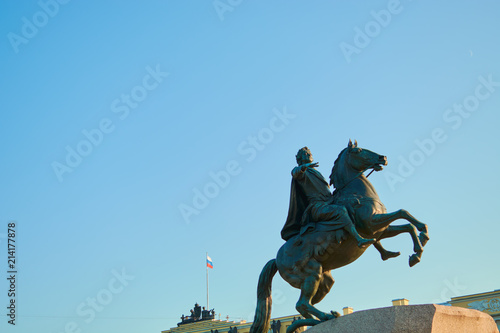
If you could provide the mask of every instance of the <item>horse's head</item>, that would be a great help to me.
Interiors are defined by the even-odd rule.
[[[368,169],[374,169],[375,171],[379,171],[383,169],[383,166],[387,165],[387,160],[386,156],[380,155],[369,150],[358,147],[356,140],[353,144],[349,139],[349,144],[339,155],[334,164],[330,178],[330,184],[333,184],[337,188],[342,186],[354,176],[363,172]]]

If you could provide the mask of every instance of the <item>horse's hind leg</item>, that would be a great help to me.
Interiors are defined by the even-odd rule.
[[[331,275],[330,271],[328,271],[323,273],[318,289],[316,293],[312,299],[311,302],[313,305],[318,303],[328,294],[332,287],[335,281]]]
[[[305,278],[302,283],[301,288],[301,294],[299,300],[296,305],[297,311],[305,318],[313,318],[312,316],[316,317],[322,321],[328,320],[333,318],[336,316],[329,314],[325,313],[317,309],[312,305],[312,301],[313,297],[317,294],[323,275],[322,268],[321,264],[314,260],[308,262],[307,266],[304,271]]]

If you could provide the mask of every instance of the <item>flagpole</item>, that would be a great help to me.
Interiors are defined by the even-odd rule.
[[[207,262],[205,263],[206,269],[206,273],[207,289],[207,307],[206,309],[208,312],[209,308],[209,287],[208,270],[208,266]],[[206,252],[206,260],[208,260],[208,252]]]

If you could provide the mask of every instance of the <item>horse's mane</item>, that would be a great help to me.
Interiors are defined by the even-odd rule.
[[[342,177],[344,173],[345,163],[341,163],[344,159],[346,154],[349,147],[345,147],[339,154],[333,165],[332,171],[329,178],[330,178],[330,184],[334,186],[335,188],[339,188],[343,186],[343,181]]]

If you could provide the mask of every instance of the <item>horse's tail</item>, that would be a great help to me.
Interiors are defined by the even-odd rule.
[[[272,280],[277,271],[276,259],[271,259],[264,267],[259,277],[257,292],[257,306],[253,324],[250,329],[250,333],[266,333],[269,331],[270,325],[272,301],[271,290],[272,284]]]

